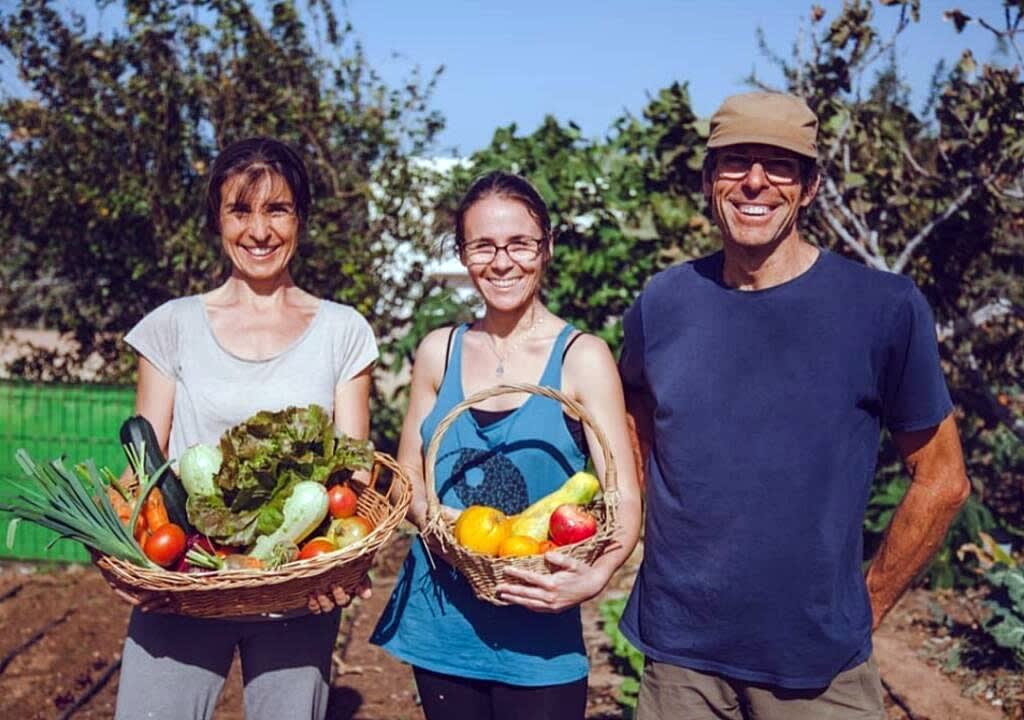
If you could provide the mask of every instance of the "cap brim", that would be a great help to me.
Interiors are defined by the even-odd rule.
[[[817,152],[807,148],[806,144],[799,143],[790,138],[760,134],[730,134],[727,138],[710,139],[707,144],[708,148],[714,149],[742,144],[759,144],[768,145],[785,149],[811,159],[818,160]]]

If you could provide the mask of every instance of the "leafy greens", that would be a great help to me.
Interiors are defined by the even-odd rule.
[[[374,460],[371,442],[336,435],[329,414],[317,404],[302,408],[290,407],[278,412],[263,411],[225,432],[220,439],[219,446],[223,460],[213,479],[220,494],[188,497],[188,516],[199,531],[226,544],[249,545],[257,535],[272,534],[283,522],[282,509],[297,482],[311,480],[323,484],[336,474],[370,469]]]

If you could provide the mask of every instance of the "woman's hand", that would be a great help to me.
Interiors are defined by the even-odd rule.
[[[112,588],[116,595],[131,605],[138,608],[142,612],[152,612],[157,611],[167,606],[170,600],[170,596],[166,593],[154,591],[147,591],[133,595],[116,588]]]
[[[308,607],[311,613],[316,614],[331,612],[336,607],[347,607],[354,598],[347,593],[341,585],[332,585],[328,592],[317,592],[309,594]],[[356,590],[355,595],[365,600],[370,598],[372,594],[371,582],[367,576]]]
[[[170,596],[165,593],[154,591],[149,591],[138,593],[135,595],[130,594],[111,585],[110,587],[118,597],[143,612],[147,612],[159,610],[168,604],[170,600]],[[88,551],[94,564],[98,564],[105,556],[92,548],[87,546]]]
[[[606,564],[591,565],[558,551],[548,551],[544,556],[547,563],[557,569],[551,574],[539,573],[511,566],[505,569],[506,581],[496,586],[496,595],[503,601],[519,605],[538,612],[557,613],[578,605],[596,596],[606,585],[611,575]],[[507,582],[511,578],[518,582]]]

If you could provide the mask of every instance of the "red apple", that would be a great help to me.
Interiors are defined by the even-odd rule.
[[[597,522],[594,516],[578,505],[567,503],[558,506],[551,515],[549,523],[549,536],[554,543],[560,546],[572,544],[586,539],[594,535],[597,529]]]

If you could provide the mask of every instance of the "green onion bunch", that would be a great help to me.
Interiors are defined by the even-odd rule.
[[[131,532],[142,503],[137,503],[129,526],[122,524],[106,493],[106,486],[114,480],[109,471],[99,472],[92,460],[76,465],[71,472],[59,458],[41,465],[36,463],[26,451],[17,450],[16,457],[25,477],[17,479],[4,479],[0,484],[0,509],[11,513],[16,517],[9,525],[6,539],[8,547],[12,546],[18,521],[26,520],[56,532],[61,537],[82,543],[97,552],[145,567],[156,567],[144,554]],[[140,477],[141,492],[138,497],[144,498],[159,476],[159,471],[149,478]]]

